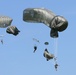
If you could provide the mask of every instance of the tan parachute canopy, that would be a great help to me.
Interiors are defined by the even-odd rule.
[[[11,25],[11,23],[13,19],[9,18],[11,17],[5,16],[0,16],[0,28],[5,28]]]

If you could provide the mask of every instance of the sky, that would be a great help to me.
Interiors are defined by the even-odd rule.
[[[20,31],[19,35],[15,36],[11,34],[6,33],[6,28],[0,28],[0,35],[5,35],[2,37],[0,37],[0,41],[2,38],[4,42],[3,46],[0,42],[0,75],[69,75],[76,74],[76,41],[75,43],[76,35],[75,36],[76,29],[75,27],[76,21],[75,22],[76,17],[76,0],[19,0],[0,0],[0,15],[8,16],[12,18],[13,20],[11,24],[11,25],[15,25]],[[68,21],[68,28],[64,31],[59,33],[59,37],[57,39],[57,52],[55,50],[54,39],[50,37],[50,28],[45,25],[41,23],[32,23],[24,22],[23,19],[23,10],[25,10],[27,8],[40,8],[43,7],[52,11],[57,15],[61,15],[65,17]],[[58,67],[58,71],[55,70],[54,65],[55,64],[53,60],[47,61],[46,60],[43,56],[43,51],[44,53],[45,48],[47,48],[49,52],[55,54],[55,51],[57,54],[57,61],[59,65]],[[37,45],[38,48],[36,52],[34,54],[33,52],[34,48],[33,50],[34,45]],[[39,43],[37,42],[32,39],[35,38],[39,40],[41,42]],[[49,44],[48,46],[44,45],[44,41],[45,43],[46,41],[50,43]]]

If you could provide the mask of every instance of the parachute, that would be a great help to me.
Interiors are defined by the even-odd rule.
[[[0,28],[5,28],[11,25],[11,23],[13,19],[7,16],[0,16]],[[0,41],[3,45],[3,39],[0,39]],[[0,35],[0,37],[3,37],[5,35]]]
[[[51,11],[47,9],[43,8],[27,8],[23,10],[23,20],[24,22],[33,23],[42,23],[49,27],[51,29],[50,32],[50,37],[55,38],[55,47],[54,45],[55,50],[55,54],[52,54],[47,51],[47,50],[46,48],[43,54],[43,55],[46,59],[48,62],[49,60],[54,58],[55,63],[57,63],[57,50],[58,46],[57,41],[56,41],[59,36],[59,34],[57,33],[62,32],[67,29],[68,25],[68,22],[63,16],[57,15]],[[50,43],[46,42],[43,44],[47,45]]]
[[[23,13],[23,21],[28,22],[39,23],[43,23],[49,27],[50,29],[51,27],[50,36],[53,38],[57,38],[58,36],[58,30],[60,32],[64,31],[67,27],[68,25],[68,21],[62,16],[57,15],[55,14],[51,11],[47,9],[43,8],[28,8],[24,10]]]
[[[16,26],[9,26],[6,30],[7,33],[15,35],[15,36],[19,34],[19,32],[20,32]]]
[[[12,19],[10,17],[6,16],[0,16],[0,28],[5,28],[11,25]]]

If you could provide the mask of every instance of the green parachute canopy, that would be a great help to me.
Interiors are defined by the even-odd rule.
[[[47,9],[43,8],[28,8],[24,10],[23,13],[23,21],[28,22],[29,22],[33,23],[31,22],[36,23],[44,23],[46,25],[51,28],[50,35],[51,37],[56,38],[58,37],[58,30],[60,32],[65,30],[66,29],[68,25],[68,21],[62,16],[57,15],[55,14],[51,11]]]
[[[6,30],[7,33],[15,35],[15,36],[19,34],[19,32],[20,32],[16,26],[9,26]]]

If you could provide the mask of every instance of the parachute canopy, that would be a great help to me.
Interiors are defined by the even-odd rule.
[[[7,33],[15,35],[15,36],[19,34],[19,32],[20,32],[16,26],[9,26],[6,31]]]
[[[63,17],[58,15],[58,16],[51,11],[44,8],[28,8],[24,10],[23,13],[23,21],[30,22],[39,23],[43,23],[49,27],[51,28],[50,36],[54,38],[57,38],[58,36],[58,30],[60,32],[65,30],[66,29],[68,25],[68,21]]]
[[[0,28],[5,28],[11,25],[12,19],[10,17],[6,16],[0,16]]]

